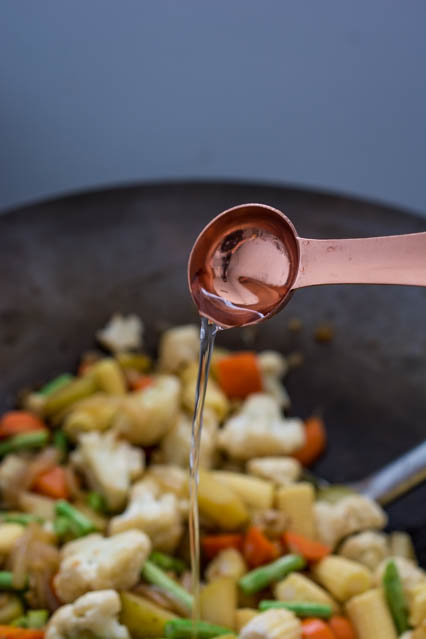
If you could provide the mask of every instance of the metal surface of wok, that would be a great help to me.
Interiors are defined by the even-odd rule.
[[[344,238],[425,231],[425,220],[397,210],[358,200],[302,190],[239,184],[174,183],[127,187],[79,194],[33,205],[0,216],[0,410],[12,406],[18,389],[45,380],[74,367],[81,352],[93,346],[93,335],[114,311],[138,313],[145,321],[147,346],[154,350],[158,335],[165,326],[198,320],[187,289],[186,270],[188,255],[197,234],[208,221],[219,212],[242,202],[261,202],[278,208],[290,216],[301,233],[312,238]],[[329,445],[326,453],[312,470],[328,480],[341,483],[359,480],[426,439],[426,289],[413,287],[347,285],[314,287],[297,291],[284,311],[256,329],[223,331],[216,344],[242,348],[276,348],[286,353],[301,351],[305,364],[291,372],[286,382],[293,403],[291,412],[304,418],[321,409],[329,431]],[[424,484],[388,507],[391,528],[410,531],[423,565],[426,561],[426,488]],[[330,321],[336,334],[330,343],[320,344],[312,338],[317,324]],[[303,328],[298,334],[287,329],[289,318],[299,317]]]

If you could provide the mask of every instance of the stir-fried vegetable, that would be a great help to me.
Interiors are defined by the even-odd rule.
[[[230,629],[201,621],[194,622],[188,619],[178,619],[167,622],[165,629],[165,637],[168,639],[191,639],[194,635],[200,639],[213,639],[220,636],[230,634]]]
[[[142,577],[150,583],[163,589],[167,592],[186,608],[186,609],[191,610],[193,605],[193,596],[179,585],[157,566],[150,561],[145,561],[142,571]]]
[[[32,432],[27,432],[9,437],[0,443],[0,458],[11,453],[15,453],[26,450],[41,448],[48,442],[49,434],[47,430],[41,430],[39,429]]]
[[[252,594],[260,591],[273,582],[278,581],[294,570],[299,570],[304,568],[305,562],[303,558],[299,555],[293,555],[289,554],[269,564],[256,569],[243,576],[239,581],[239,585],[245,594]]]
[[[399,634],[401,634],[409,628],[408,619],[408,607],[405,598],[401,581],[395,561],[388,561],[383,578],[383,585],[386,598],[396,627]]]
[[[68,502],[64,500],[61,500],[56,503],[56,514],[68,520],[70,526],[77,536],[83,536],[95,531],[95,527],[93,524],[84,514],[74,507]]]
[[[262,600],[259,605],[259,610],[264,611],[270,609],[278,609],[283,608],[293,612],[300,617],[315,617],[329,619],[332,613],[331,606],[324,604],[313,603],[292,601],[293,602],[286,602],[271,600]]]

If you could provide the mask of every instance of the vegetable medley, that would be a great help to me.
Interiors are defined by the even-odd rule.
[[[64,374],[22,396],[18,408],[0,417],[0,560],[0,639],[185,639],[193,636],[191,584],[188,551],[188,465],[200,334],[196,326],[183,326],[166,331],[160,340],[158,361],[154,362],[141,350],[142,326],[138,318],[116,316],[96,337],[105,350],[85,353],[75,374]],[[274,351],[232,353],[217,349],[213,355],[202,434],[199,491],[202,560],[200,618],[195,629],[200,639],[357,639],[426,639],[426,577],[416,562],[410,538],[403,532],[385,535],[386,515],[379,505],[342,487],[318,490],[302,472],[325,449],[326,435],[322,419],[313,416],[304,421],[286,416],[290,401],[281,380],[287,369],[286,358]]]

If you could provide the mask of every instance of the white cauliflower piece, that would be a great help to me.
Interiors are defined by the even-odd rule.
[[[170,329],[164,332],[160,340],[159,347],[159,370],[168,373],[176,373],[190,363],[198,360],[200,341],[200,329],[195,325],[185,325]]]
[[[325,544],[334,547],[340,539],[354,533],[370,529],[380,529],[384,528],[387,522],[387,516],[381,507],[374,501],[366,497],[359,495],[350,495],[333,504],[322,501],[317,501],[314,506],[317,534],[320,541]]]
[[[188,467],[192,433],[192,422],[186,414],[181,414],[173,427],[165,436],[162,440],[160,449],[162,453],[162,459],[165,463],[178,465],[184,468]],[[203,427],[201,433],[200,462],[200,467],[210,469],[214,464],[217,443],[218,425],[218,420],[215,413],[210,408],[205,408],[203,418]]]
[[[129,350],[139,349],[142,345],[143,329],[143,324],[139,317],[131,314],[126,316],[119,314],[114,314],[104,328],[100,330],[96,333],[96,337],[101,344],[112,352],[121,352]]]
[[[104,637],[110,639],[131,639],[126,627],[118,622],[118,615],[121,609],[120,596],[113,590],[101,590],[96,592],[90,592],[77,599],[73,604],[68,604],[55,611],[48,623],[44,639],[80,639],[85,636]]]
[[[248,570],[246,563],[241,553],[237,550],[233,548],[228,548],[219,552],[213,560],[209,564],[206,569],[206,576],[208,581],[212,581],[220,577],[228,577],[238,581]]]
[[[179,511],[183,518],[187,518],[189,510],[188,472],[179,466],[167,464],[152,464],[149,468],[143,479],[152,478],[158,485],[162,494],[167,493],[171,493],[175,495],[178,501]]]
[[[120,408],[114,423],[119,432],[130,442],[144,446],[148,446],[158,443],[174,424],[180,409],[180,383],[177,377],[169,375],[158,375],[152,384],[143,390],[131,393],[121,399]]]
[[[384,560],[377,568],[374,574],[374,577],[376,585],[381,585],[386,566],[388,561],[393,560],[396,565],[406,598],[410,601],[411,594],[414,588],[419,585],[426,583],[426,573],[417,565],[411,560],[401,557],[391,556]]]
[[[144,479],[134,485],[132,489],[129,503],[125,511],[111,520],[110,525],[110,531],[113,536],[125,530],[139,529],[148,535],[155,549],[170,552],[174,550],[178,543],[182,533],[182,520],[178,500],[174,494],[170,493],[162,494],[159,485],[152,479]]]
[[[151,550],[151,544],[148,536],[139,530],[129,530],[110,538],[106,538],[99,534],[93,534],[69,543],[62,548],[62,557],[59,570],[54,579],[54,586],[60,600],[66,603],[73,602],[86,592],[106,589],[125,590],[132,588],[139,580],[142,567]]]
[[[249,474],[265,479],[270,480],[279,485],[286,486],[294,482],[300,477],[302,469],[300,462],[293,458],[284,456],[282,457],[271,457],[255,458],[248,461],[246,465],[246,469]]]
[[[339,550],[338,554],[363,564],[374,571],[380,563],[389,555],[389,544],[387,536],[382,533],[371,531],[365,531],[352,536],[345,540]]]
[[[288,394],[285,388],[279,379],[284,376],[288,369],[286,359],[279,353],[275,351],[263,351],[257,356],[262,378],[263,391],[271,395],[277,402],[281,409],[289,408],[291,402]]]
[[[290,611],[283,609],[271,609],[252,618],[241,630],[239,635],[239,639],[301,639],[302,626],[298,618]]]
[[[257,393],[248,397],[243,404],[240,412],[226,422],[218,437],[219,446],[230,456],[238,459],[247,460],[254,457],[262,457],[274,455],[283,455],[291,453],[304,445],[305,437],[303,422],[298,418],[287,419],[281,414],[279,406],[273,398],[263,393]]]
[[[72,456],[73,463],[85,476],[91,488],[101,493],[105,498],[109,508],[117,511],[125,505],[131,482],[142,474],[144,467],[144,454],[142,450],[131,446],[128,442],[118,439],[114,432],[101,433],[94,431],[80,435],[78,447]]]

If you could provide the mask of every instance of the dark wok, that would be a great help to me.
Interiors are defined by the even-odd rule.
[[[302,235],[314,237],[348,237],[424,231],[425,221],[395,210],[345,198],[291,189],[217,184],[169,184],[116,189],[82,194],[43,203],[0,216],[0,365],[1,369],[0,410],[12,405],[17,390],[73,367],[80,353],[92,345],[92,336],[114,311],[138,312],[145,321],[147,344],[154,349],[158,333],[165,325],[197,320],[186,286],[185,270],[188,253],[197,233],[210,218],[230,206],[249,201],[265,202],[287,212]],[[303,417],[320,407],[323,411],[330,435],[330,446],[314,470],[329,480],[341,482],[359,479],[425,439],[426,417],[426,292],[425,288],[364,286],[329,286],[298,291],[285,311],[261,327],[255,338],[256,347],[275,347],[285,352],[301,350],[306,364],[292,373],[287,381],[294,413]],[[391,528],[408,530],[413,536],[422,563],[426,564],[426,488],[425,484],[390,506]],[[334,323],[336,338],[328,345],[317,344],[312,337],[316,324],[325,320]],[[218,342],[242,346],[243,332],[236,330],[221,334]],[[296,316],[302,320],[304,329],[297,335],[287,330],[288,318]]]

